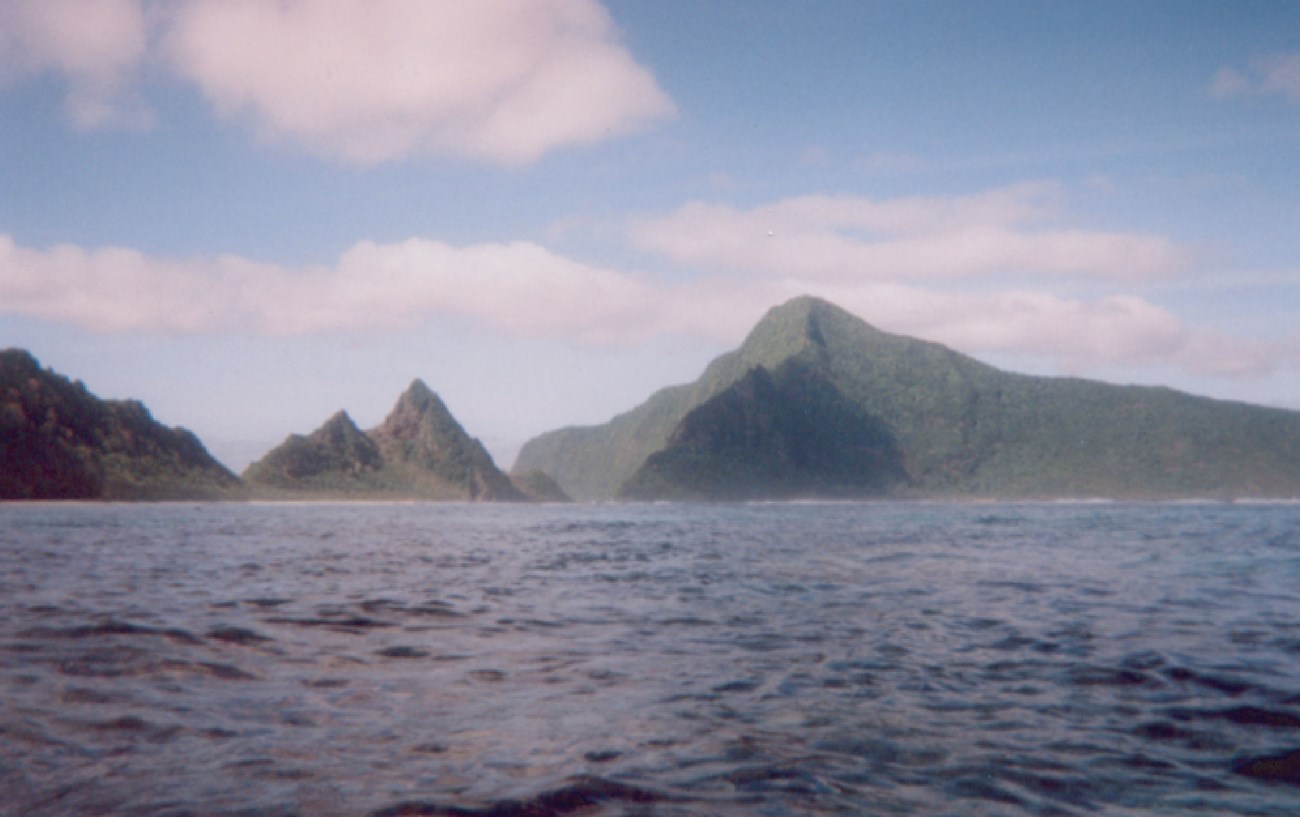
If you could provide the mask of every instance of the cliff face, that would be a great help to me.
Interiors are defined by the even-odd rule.
[[[153,499],[230,498],[238,494],[239,480],[212,457],[195,435],[183,429],[162,426],[139,401],[101,401],[83,386],[42,367],[28,352],[13,349],[0,352],[0,499]]]
[[[524,497],[495,465],[482,445],[466,433],[439,398],[418,379],[400,397],[383,424],[367,433],[361,432],[346,413],[340,412],[309,436],[293,435],[246,470],[244,478],[258,493],[276,495],[359,497],[395,497],[446,500],[518,500]]]
[[[664,390],[604,426],[553,431],[525,444],[514,468],[547,472],[574,498],[688,498],[876,495],[1019,498],[1069,496],[1136,498],[1300,496],[1300,413],[1212,400],[1158,388],[1124,387],[1070,378],[1031,377],[1000,371],[939,345],[882,332],[825,301],[804,296],[770,311],[738,349],[715,360],[695,383]]]

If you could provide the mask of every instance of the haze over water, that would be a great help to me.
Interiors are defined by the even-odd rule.
[[[0,801],[10,815],[366,815],[370,814],[615,815],[1295,815],[1300,800],[1300,505],[814,504],[756,505],[9,505],[0,510]]]

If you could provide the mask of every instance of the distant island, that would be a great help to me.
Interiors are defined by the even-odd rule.
[[[341,410],[309,434],[292,434],[237,477],[215,460],[191,432],[160,425],[138,401],[101,401],[77,382],[44,368],[25,350],[0,351],[0,499],[408,499],[438,501],[745,500],[903,498],[982,499],[1113,498],[1117,499],[1300,498],[1300,412],[1215,400],[1161,388],[1113,385],[1073,378],[1038,377],[1004,372],[934,343],[884,333],[826,301],[804,296],[770,310],[739,348],[714,360],[695,383],[663,389],[635,408],[602,425],[559,429],[534,438],[523,447],[510,475],[499,470],[482,444],[463,429],[436,393],[418,379],[402,394],[383,424],[364,432]]]
[[[773,309],[756,325],[740,348],[715,360],[695,383],[661,390],[640,406],[603,425],[562,429],[538,436],[521,449],[515,468],[547,472],[574,499],[701,499],[706,500],[901,497],[1025,499],[1098,497],[1135,499],[1300,497],[1300,413],[1198,397],[1163,388],[1112,385],[1072,378],[1037,377],[1004,372],[934,343],[884,333],[826,301],[802,296]]]

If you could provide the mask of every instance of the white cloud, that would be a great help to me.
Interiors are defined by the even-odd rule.
[[[295,302],[259,298],[268,330],[282,334],[350,329],[384,330],[414,324],[435,316],[459,316],[475,318],[507,333],[530,336],[564,336],[587,342],[618,342],[643,338],[654,331],[646,323],[653,316],[654,292],[633,276],[596,268],[559,256],[538,245],[526,242],[455,247],[436,241],[414,239],[387,246],[363,241],[346,251],[335,267],[321,275],[284,275],[280,286],[289,290]]]
[[[193,260],[158,259],[130,249],[112,247],[89,251],[73,245],[61,245],[45,251],[20,247],[8,236],[0,236],[0,309],[8,313],[27,315],[102,331],[153,331],[191,333],[236,326],[245,316],[239,302],[257,281],[276,275],[277,268],[233,257]]]
[[[504,163],[527,163],[560,146],[595,142],[642,128],[675,112],[673,104],[646,69],[636,63],[619,41],[612,19],[595,0],[481,0],[435,3],[424,0],[281,0],[191,0],[172,9],[164,41],[174,71],[196,84],[220,113],[249,119],[267,138],[300,142],[319,154],[366,165],[416,154],[469,156]]]
[[[221,115],[250,123],[264,138],[303,146],[320,156],[365,165],[418,155],[467,157],[506,164],[527,163],[556,148],[593,143],[639,130],[675,114],[674,103],[622,44],[615,24],[597,0],[276,0],[180,0],[146,3],[142,0],[5,0],[0,3],[0,84],[52,73],[66,83],[65,108],[76,127],[147,126],[154,116],[141,100],[140,76],[145,66],[193,84]]]
[[[67,245],[41,250],[20,247],[10,237],[0,236],[0,311],[77,325],[97,331],[140,331],[182,333],[251,331],[272,336],[349,331],[393,331],[437,317],[469,317],[512,334],[564,336],[587,342],[615,342],[641,339],[656,332],[657,293],[634,277],[581,264],[526,242],[455,247],[436,241],[414,239],[396,244],[357,243],[332,266],[290,267],[261,263],[234,256],[191,259],[161,259],[123,248],[86,249]]]
[[[796,295],[810,293],[832,300],[884,330],[931,339],[972,354],[1006,352],[1052,359],[1061,371],[1081,373],[1107,366],[1162,364],[1214,376],[1254,376],[1300,365],[1300,340],[1250,341],[1189,327],[1167,310],[1142,298],[1120,294],[1091,299],[1068,298],[1042,291],[1021,289],[981,294],[948,292],[895,282],[811,279],[797,276],[740,279],[714,275],[686,283],[660,284],[634,274],[587,265],[528,242],[481,244],[461,247],[419,238],[389,245],[360,241],[330,265],[295,267],[261,263],[236,256],[183,259],[156,258],[125,248],[86,249],[67,245],[44,250],[27,248],[0,234],[0,313],[18,314],[105,332],[154,332],[184,334],[241,333],[281,336],[345,332],[388,333],[444,318],[466,319],[510,336],[559,338],[582,344],[631,344],[666,335],[685,336],[721,346],[735,345],[767,308]]]
[[[859,280],[949,279],[1008,274],[1129,280],[1167,276],[1179,270],[1187,261],[1185,254],[1162,237],[1138,233],[1097,231],[1046,226],[1056,221],[1061,191],[1055,184],[1031,182],[964,197],[878,200],[861,197],[817,195],[788,199],[746,210],[700,202],[688,204],[666,217],[643,220],[631,226],[631,237],[638,247],[689,265],[831,281]]]
[[[1283,369],[1300,367],[1300,337],[1269,341],[1248,340],[1190,326],[1162,307],[1133,295],[1114,295],[1091,299],[1067,298],[1043,291],[1011,290],[986,294],[950,293],[893,283],[821,284],[779,280],[750,294],[767,293],[774,301],[804,292],[823,296],[886,331],[928,339],[971,354],[1010,353],[1048,359],[1062,372],[1079,374],[1114,366],[1163,365],[1198,374],[1218,377],[1253,378]]]
[[[1040,291],[1014,290],[983,295],[930,293],[900,288],[885,300],[876,292],[871,299],[874,304],[893,302],[893,308],[909,315],[900,329],[974,352],[1011,352],[1032,354],[1056,359],[1066,368],[1072,368],[1079,361],[1088,361],[1090,365],[1167,360],[1178,353],[1187,341],[1187,330],[1173,314],[1136,296],[1114,295],[1091,300],[1071,299]]]
[[[1211,83],[1209,90],[1212,97],[1221,98],[1250,94],[1275,94],[1283,96],[1292,102],[1300,102],[1300,51],[1264,57],[1254,60],[1247,71],[1226,67],[1217,72]]]
[[[66,82],[65,111],[76,126],[83,128],[110,126],[147,126],[153,118],[131,87],[147,48],[146,18],[139,0],[8,0],[0,5],[0,80],[16,81],[34,75],[53,73]]]

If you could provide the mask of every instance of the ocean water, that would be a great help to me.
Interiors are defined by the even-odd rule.
[[[715,505],[10,505],[0,507],[0,815],[721,815],[1300,815],[1300,505],[958,504],[884,503]]]

